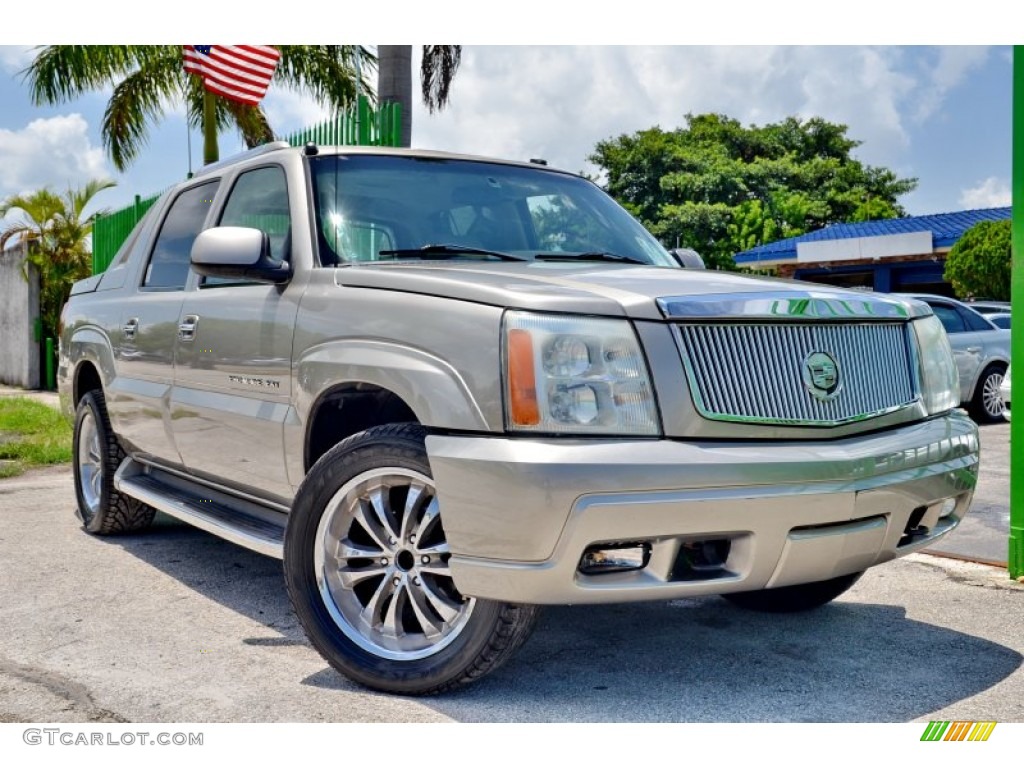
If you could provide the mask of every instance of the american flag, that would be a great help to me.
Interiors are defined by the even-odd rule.
[[[229,99],[249,105],[257,105],[265,94],[274,73],[280,54],[273,46],[210,46],[188,45],[183,47],[184,65],[185,71],[202,77],[206,90]]]

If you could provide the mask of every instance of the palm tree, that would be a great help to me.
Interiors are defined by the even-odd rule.
[[[204,127],[204,163],[218,160],[216,130],[236,127],[249,147],[273,140],[274,134],[262,109],[214,96],[203,88],[198,78],[185,74],[181,46],[133,46],[69,45],[41,47],[25,72],[35,104],[58,104],[110,85],[114,88],[103,118],[102,140],[116,168],[123,171],[145,146],[149,125],[160,120],[171,103],[183,98],[188,110],[189,125]],[[285,46],[276,46],[281,54],[273,82],[301,89],[332,110],[342,110],[356,97],[355,46]]]
[[[0,220],[15,212],[13,221],[0,231],[0,253],[13,238],[25,243],[28,249],[26,262],[36,267],[40,276],[40,312],[45,336],[55,336],[61,310],[68,297],[72,283],[91,275],[91,259],[87,246],[95,214],[85,217],[85,211],[96,194],[115,185],[111,180],[91,180],[82,188],[68,190],[61,197],[45,187],[28,195],[14,195],[0,202]]]
[[[411,143],[412,115],[412,46],[389,46],[381,45],[377,47],[378,79],[377,97],[380,103],[395,102],[401,104],[401,145],[408,147]],[[431,113],[445,107],[449,101],[451,85],[461,61],[461,46],[457,45],[423,45],[421,68],[421,89],[424,102]]]

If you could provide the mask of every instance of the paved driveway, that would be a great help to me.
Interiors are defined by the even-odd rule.
[[[72,514],[72,483],[67,470],[51,469],[0,482],[0,721],[595,721],[793,721],[1024,720],[1024,587],[1008,581],[1004,570],[919,555],[874,569],[838,602],[812,614],[779,617],[745,613],[715,598],[633,605],[547,609],[532,640],[505,667],[476,685],[440,698],[406,699],[375,694],[351,684],[328,667],[305,640],[286,599],[279,563],[168,520],[142,536],[101,539],[83,534]]]

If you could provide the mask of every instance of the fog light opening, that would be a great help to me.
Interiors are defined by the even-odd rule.
[[[650,560],[651,548],[650,542],[618,542],[604,544],[592,545],[585,550],[578,567],[579,572],[586,575],[598,575],[630,571],[641,570],[647,566]]]

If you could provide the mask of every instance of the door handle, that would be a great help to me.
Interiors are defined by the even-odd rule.
[[[139,325],[138,318],[131,318],[123,325],[122,330],[126,341],[134,340]]]
[[[981,351],[981,347],[967,347],[966,350],[969,354],[976,354],[980,352]]]
[[[195,333],[199,318],[195,315],[190,315],[185,317],[179,322],[178,331],[178,339],[184,342],[189,342],[193,341],[195,337]]]

